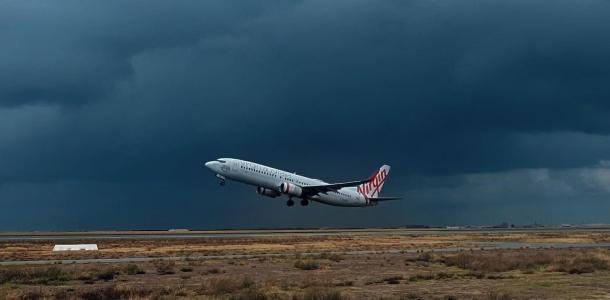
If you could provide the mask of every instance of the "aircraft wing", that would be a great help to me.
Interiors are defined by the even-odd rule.
[[[314,195],[320,193],[325,193],[331,191],[335,191],[342,188],[346,187],[350,187],[357,186],[367,182],[371,179],[366,179],[364,180],[347,182],[337,183],[325,184],[319,185],[305,186],[301,187],[304,192],[308,194]]]

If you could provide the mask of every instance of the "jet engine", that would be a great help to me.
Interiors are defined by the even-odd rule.
[[[281,193],[275,190],[269,189],[262,187],[257,187],[257,192],[260,196],[261,195],[269,197],[274,198],[281,195]]]
[[[297,186],[298,185],[291,184],[287,182],[285,182],[281,184],[279,189],[281,192],[282,193],[287,194],[291,196],[299,197],[302,195],[302,191],[301,187]]]

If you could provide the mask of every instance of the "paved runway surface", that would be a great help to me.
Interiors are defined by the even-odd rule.
[[[44,240],[49,241],[120,239],[171,239],[200,238],[204,239],[211,238],[236,238],[259,237],[304,236],[322,236],[355,235],[436,235],[466,233],[502,232],[511,233],[528,233],[565,231],[602,232],[610,232],[610,227],[572,227],[568,228],[554,227],[546,228],[519,228],[511,229],[495,228],[473,229],[444,229],[440,228],[420,229],[406,229],[402,228],[382,229],[314,229],[292,230],[229,230],[207,231],[124,231],[120,232],[114,231],[72,232],[0,232],[0,241],[21,241]]]

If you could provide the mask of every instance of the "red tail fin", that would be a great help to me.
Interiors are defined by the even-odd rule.
[[[384,164],[380,169],[373,173],[367,182],[358,186],[357,187],[357,192],[364,196],[366,199],[379,197],[381,190],[390,170],[390,166]]]

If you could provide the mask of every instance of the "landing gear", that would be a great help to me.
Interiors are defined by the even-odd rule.
[[[216,174],[216,177],[219,178],[220,182],[219,183],[220,186],[224,186],[225,184],[225,179],[227,179],[223,176],[219,174]]]
[[[295,205],[295,203],[292,198],[293,197],[289,197],[289,199],[286,203],[287,206],[291,207]],[[309,200],[305,199],[301,199],[300,204],[302,205],[300,206],[305,206],[309,205]]]

